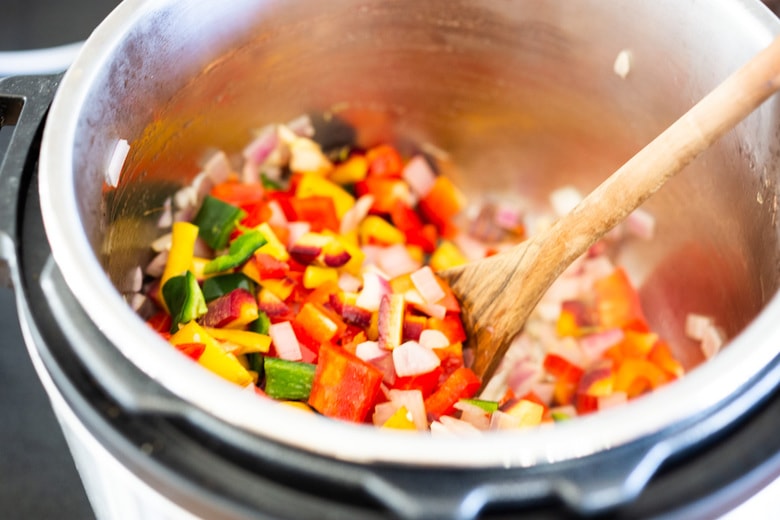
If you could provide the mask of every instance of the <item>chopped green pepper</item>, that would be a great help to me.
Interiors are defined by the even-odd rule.
[[[261,353],[250,353],[245,355],[249,366],[249,369],[257,373],[259,378],[262,378],[264,373],[264,362],[265,356]]]
[[[192,223],[199,227],[199,236],[213,249],[218,250],[222,249],[227,245],[230,235],[238,222],[245,215],[244,211],[233,205],[229,204],[209,195],[204,198],[201,208]]]
[[[499,403],[497,401],[493,401],[478,399],[461,399],[461,401],[478,407],[485,411],[490,413],[495,412],[498,408]]]
[[[243,274],[239,273],[227,273],[229,274],[219,275],[205,279],[202,286],[204,297],[207,303],[219,297],[229,293],[238,288],[244,289],[254,294],[256,289],[255,284],[252,280]]]
[[[170,312],[172,318],[171,333],[177,332],[179,324],[183,323],[187,323],[207,313],[207,306],[202,292],[196,278],[189,270],[182,275],[172,277],[162,286],[162,296]]]
[[[265,378],[266,376],[265,392],[270,398],[285,400],[307,400],[311,391],[316,365],[309,363],[284,360],[279,358],[265,357],[264,362]]]
[[[204,267],[204,273],[207,274],[226,271],[239,266],[249,259],[256,250],[263,246],[267,242],[265,237],[259,230],[249,230],[239,236],[231,242],[227,255],[219,256],[208,262]]]
[[[270,327],[270,320],[267,314],[262,311],[258,311],[258,317],[255,321],[251,322],[248,326],[249,330],[262,334],[268,335]]]

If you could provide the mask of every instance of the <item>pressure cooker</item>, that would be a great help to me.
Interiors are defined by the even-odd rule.
[[[657,239],[628,249],[621,259],[637,281],[651,324],[679,347],[689,371],[682,379],[623,407],[546,428],[468,438],[411,435],[344,423],[274,405],[213,376],[165,345],[127,304],[128,274],[147,261],[156,228],[148,210],[192,180],[209,148],[238,152],[257,128],[301,114],[336,114],[349,125],[334,125],[322,116],[317,138],[326,141],[428,143],[446,152],[459,167],[453,178],[470,198],[508,190],[536,200],[563,182],[590,190],[720,81],[771,41],[780,29],[778,19],[758,1],[674,2],[597,2],[345,0],[330,1],[236,0],[218,7],[205,0],[125,0],[92,34],[64,75],[15,77],[0,81],[0,124],[14,129],[0,172],[0,274],[14,286],[24,336],[34,365],[51,400],[96,514],[101,517],[310,518],[435,518],[605,516],[616,518],[714,516],[736,507],[780,476],[778,421],[780,369],[780,238],[777,211],[780,118],[773,98],[693,163],[646,204],[659,223]],[[728,346],[706,363],[681,334],[684,309],[695,305],[715,315],[729,337]],[[119,141],[130,147],[117,189],[107,189],[106,170]],[[615,69],[616,57],[629,56],[628,68]]]

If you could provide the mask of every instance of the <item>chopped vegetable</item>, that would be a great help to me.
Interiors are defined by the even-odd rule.
[[[266,356],[264,360],[264,369],[266,380],[265,391],[268,396],[275,399],[284,400],[304,401],[308,399],[311,391],[316,366],[309,363],[290,361]]]
[[[526,237],[526,231],[550,224],[547,216],[527,215],[527,209],[503,199],[466,209],[466,199],[455,184],[419,153],[408,159],[389,143],[362,149],[323,150],[313,138],[310,121],[295,121],[296,128],[270,124],[244,149],[244,164],[236,172],[224,151],[213,154],[195,181],[172,197],[177,209],[197,211],[193,223],[177,222],[151,245],[156,255],[145,271],[145,281],[137,269],[129,279],[134,293],[145,283],[149,326],[187,356],[214,373],[257,394],[333,418],[390,428],[462,435],[495,429],[517,429],[563,420],[617,406],[682,376],[685,371],[671,346],[650,329],[628,273],[612,264],[603,241],[592,248],[553,284],[506,355],[495,379],[483,383],[469,367],[472,359],[457,297],[437,272],[488,256]],[[716,354],[726,338],[710,317],[691,313],[685,328],[707,356]],[[650,239],[654,225],[651,214],[638,210],[627,223],[623,239]],[[554,212],[567,212],[582,197],[566,187],[550,195]]]

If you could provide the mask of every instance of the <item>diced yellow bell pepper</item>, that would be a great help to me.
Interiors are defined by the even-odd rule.
[[[332,182],[342,185],[356,183],[366,178],[368,171],[368,162],[364,155],[354,155],[336,166],[329,176]]]
[[[431,256],[429,263],[431,268],[434,271],[439,271],[465,264],[468,262],[467,258],[463,255],[454,243],[444,240],[440,244]]]
[[[255,253],[265,253],[281,261],[287,261],[290,257],[288,252],[285,246],[274,232],[268,223],[264,222],[257,227],[256,229],[261,232],[266,239],[266,244],[260,247]]]
[[[259,280],[260,284],[271,293],[283,301],[287,299],[292,293],[295,287],[295,282],[286,278],[282,278],[280,279],[267,279]]]
[[[258,284],[261,283],[261,277],[258,269],[254,261],[247,261],[242,268],[240,272]]]
[[[332,237],[339,242],[350,256],[350,260],[339,268],[344,271],[355,276],[360,276],[362,272],[362,267],[365,260],[365,254],[359,246],[356,232],[346,235],[340,235],[324,229],[323,233]]]
[[[362,244],[373,244],[390,245],[404,243],[406,238],[404,233],[381,217],[374,215],[369,215],[359,224],[359,236]]]
[[[204,351],[198,360],[201,365],[223,378],[244,387],[252,381],[252,376],[240,363],[234,355],[224,352],[214,338],[207,333],[205,329],[192,320],[182,327],[169,340],[174,345],[189,343],[201,343],[205,345]]]
[[[343,218],[346,212],[354,206],[355,202],[355,198],[349,193],[338,185],[323,177],[315,175],[304,175],[300,180],[296,192],[296,197],[303,198],[314,196],[324,196],[332,198],[338,218]]]
[[[313,410],[306,403],[299,401],[280,401],[280,404],[301,410],[302,411],[310,413],[313,413]]]
[[[337,283],[338,281],[338,273],[337,269],[328,267],[322,267],[314,265],[310,265],[305,268],[303,279],[303,286],[307,289],[314,289],[327,282],[330,281]]]
[[[387,428],[405,430],[415,430],[416,428],[411,416],[411,415],[405,406],[401,406],[381,427]]]
[[[424,250],[419,246],[406,244],[406,248],[411,258],[417,262],[421,264],[424,262],[425,256]]]
[[[178,276],[191,269],[194,253],[194,247],[198,234],[199,228],[191,223],[185,222],[177,222],[172,225],[171,247],[164,271],[160,281],[160,287],[163,287],[171,277]]]
[[[214,338],[218,340],[225,341],[240,347],[240,350],[232,353],[236,354],[243,354],[260,352],[265,353],[269,351],[271,343],[270,336],[250,331],[216,328],[204,327],[204,330]]]
[[[542,405],[529,400],[522,399],[510,407],[506,412],[511,415],[520,419],[519,426],[522,427],[527,427],[536,426],[540,424],[542,420],[544,409]]]

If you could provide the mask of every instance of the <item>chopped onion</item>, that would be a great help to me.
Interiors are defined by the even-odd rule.
[[[515,430],[521,427],[521,418],[511,415],[500,410],[496,410],[491,416],[490,427],[491,430],[498,430],[511,429]]]
[[[694,313],[689,313],[686,317],[685,328],[685,332],[688,337],[696,341],[702,341],[707,330],[713,325],[714,321],[712,317]]]
[[[395,244],[384,248],[382,252],[377,258],[378,263],[380,268],[391,278],[410,273],[420,268],[420,262],[414,259],[410,254],[406,247],[402,244]]]
[[[424,347],[430,349],[447,348],[450,344],[450,340],[443,332],[433,329],[425,329],[420,333],[419,343]]]
[[[280,144],[276,128],[274,125],[268,125],[261,129],[257,137],[246,146],[242,153],[247,162],[257,165],[261,165],[268,159],[271,154]]]
[[[427,265],[413,272],[410,276],[412,283],[422,296],[426,303],[432,304],[438,302],[443,299],[446,295],[437,278],[430,267]]]
[[[366,341],[358,344],[355,352],[356,356],[365,361],[370,361],[389,355],[391,352],[380,347],[379,343],[375,341]]]
[[[420,198],[424,197],[429,193],[435,182],[436,176],[428,162],[423,156],[417,155],[410,159],[402,171],[402,177],[409,185],[415,195]]]
[[[374,196],[367,194],[358,198],[353,206],[345,213],[340,224],[340,234],[346,234],[354,231],[368,214],[374,202]]]
[[[117,281],[116,286],[120,292],[129,293],[135,293],[141,291],[143,283],[143,274],[140,265],[128,271],[122,279]]]
[[[718,353],[725,343],[726,339],[725,333],[719,328],[714,325],[710,325],[705,330],[701,342],[701,349],[706,359],[709,359]]]
[[[288,248],[297,242],[300,238],[311,230],[311,225],[309,222],[301,221],[288,222]]]
[[[450,416],[441,416],[438,421],[433,421],[431,425],[431,434],[453,434],[459,436],[469,436],[481,433],[479,429],[467,422]]]
[[[622,329],[618,328],[614,328],[581,337],[579,341],[579,345],[585,355],[591,359],[597,359],[601,357],[606,350],[622,341],[625,335]]]
[[[288,227],[288,221],[284,212],[279,203],[274,200],[268,201],[267,208],[270,210],[271,214],[267,221],[267,222],[271,227],[286,228]]]
[[[365,272],[363,275],[363,286],[356,300],[356,306],[372,312],[378,311],[383,296],[390,293],[390,288],[388,282],[381,276],[374,272]]]
[[[360,289],[362,285],[362,280],[359,278],[351,274],[346,272],[339,273],[338,283],[338,287],[343,291],[353,293],[357,293]]]
[[[130,149],[130,146],[127,140],[123,139],[119,139],[114,146],[108,166],[106,170],[105,177],[106,184],[111,187],[117,187],[119,182],[126,159]]]
[[[311,119],[308,114],[303,114],[288,122],[285,126],[295,134],[298,136],[310,138],[314,136],[315,130]]]
[[[522,214],[518,207],[504,203],[497,205],[494,214],[494,222],[500,227],[510,231],[515,230],[518,226],[522,224]]]
[[[203,172],[213,183],[218,184],[226,181],[232,171],[232,167],[226,153],[220,150],[214,153],[205,163]]]
[[[170,249],[172,241],[172,233],[167,233],[155,239],[151,244],[152,251],[158,252],[167,251]]]
[[[476,239],[475,238],[464,233],[460,233],[453,238],[454,243],[469,261],[473,261],[481,259],[487,256],[488,249],[484,242]]]
[[[195,186],[189,185],[180,189],[174,194],[173,198],[176,208],[181,209],[188,209],[192,208],[197,204],[198,198],[198,191]]]
[[[454,408],[461,411],[460,419],[470,424],[479,430],[488,430],[490,425],[490,414],[480,407],[461,400],[455,403]]]
[[[269,335],[272,339],[274,348],[279,358],[292,361],[300,361],[302,358],[301,348],[290,321],[283,321],[277,323],[271,324],[269,328]]]
[[[408,341],[392,350],[393,361],[396,373],[400,377],[413,376],[427,373],[433,370],[440,365],[440,358],[430,349],[424,347],[415,341]]]
[[[389,400],[395,405],[397,410],[402,406],[406,408],[411,417],[413,422],[418,430],[423,430],[427,429],[427,419],[423,396],[420,390],[407,390],[391,389],[388,393]]]
[[[327,173],[333,168],[332,164],[322,152],[320,146],[312,140],[307,138],[298,138],[290,145],[290,150],[291,156],[289,164],[290,169],[295,172],[307,172],[321,174]]]
[[[167,261],[169,254],[169,249],[164,249],[157,254],[147,265],[144,271],[147,275],[156,278],[161,278],[164,271]]]
[[[157,228],[162,229],[170,228],[173,224],[172,201],[172,197],[167,197],[163,203],[160,216],[157,222]]]

